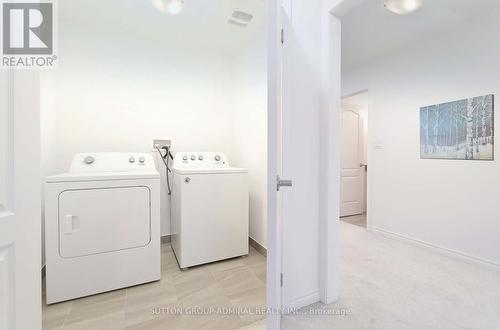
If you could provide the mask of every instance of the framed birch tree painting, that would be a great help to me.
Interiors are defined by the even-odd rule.
[[[422,159],[446,159],[469,160],[494,160],[494,95],[486,95],[467,99],[424,107],[420,108],[420,151]]]

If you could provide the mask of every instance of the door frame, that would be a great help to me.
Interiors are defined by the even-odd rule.
[[[10,119],[7,133],[10,139],[9,161],[11,162],[9,172],[12,173],[10,184],[13,191],[9,199],[14,215],[13,230],[10,234],[13,239],[12,267],[14,271],[13,288],[14,292],[11,302],[13,321],[15,329],[42,329],[41,268],[41,200],[40,159],[40,124],[39,73],[35,70],[6,70],[1,73],[9,75],[8,87],[9,91],[8,111]]]
[[[321,154],[320,161],[319,240],[319,289],[320,301],[328,305],[340,299],[340,271],[339,267],[340,249],[339,225],[340,193],[340,146],[341,102],[342,95],[341,86],[341,17],[366,0],[323,0],[321,6],[321,65],[322,69],[321,80],[322,92],[320,118],[320,146]],[[277,160],[278,144],[277,133],[281,94],[280,88],[281,64],[279,43],[281,30],[279,16],[282,0],[268,0],[268,7],[268,127],[268,246],[267,269],[267,305],[268,309],[267,324],[268,329],[280,329],[281,294],[280,277],[282,265],[282,223],[278,215],[279,201],[276,191],[276,174],[280,172]]]
[[[0,93],[0,174],[0,214],[0,314],[0,329],[6,329],[15,327],[15,294],[16,290],[14,281],[15,273],[16,233],[16,228],[14,179],[15,173],[13,156],[15,151],[14,144],[14,97],[13,93],[14,77],[12,71],[5,71],[0,73],[2,75],[0,85],[2,89]]]
[[[342,88],[341,87],[341,17],[367,0],[324,0],[322,4],[321,25],[321,65],[322,69],[321,78],[322,89],[320,146],[321,150],[320,169],[320,199],[319,240],[319,282],[321,303],[330,304],[340,299],[340,223],[339,219],[340,209],[340,137]]]

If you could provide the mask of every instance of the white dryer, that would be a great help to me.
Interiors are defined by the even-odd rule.
[[[160,279],[160,223],[159,176],[152,156],[148,154],[118,153],[90,153],[75,155],[69,173],[48,177],[45,186],[45,227],[47,303],[53,303],[153,281]]]
[[[173,184],[171,217],[172,246],[180,268],[184,269],[189,267],[248,254],[249,208],[248,171],[243,168],[230,167],[224,153],[202,152],[179,152],[174,156],[173,171]]]

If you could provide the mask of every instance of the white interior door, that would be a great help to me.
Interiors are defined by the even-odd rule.
[[[278,168],[278,176],[277,180],[291,180],[291,178],[285,178],[283,158],[284,138],[285,138],[283,129],[285,108],[287,105],[287,94],[289,89],[287,83],[288,73],[287,66],[289,62],[287,58],[287,50],[284,41],[284,35],[289,26],[290,13],[289,9],[291,5],[291,0],[282,0],[279,12],[280,22],[280,38],[279,42],[280,60],[280,103],[278,115],[277,130],[278,152],[276,153]],[[285,215],[284,204],[284,198],[283,193],[286,193],[284,187],[278,187],[277,195],[278,207],[277,217],[280,224],[280,228],[282,229],[280,239],[281,248],[280,271],[280,298],[281,308],[285,308],[284,304],[286,297],[286,290],[283,281],[284,277],[283,273],[285,268],[284,251],[284,238],[285,234],[284,229],[284,219]]]
[[[306,306],[319,301],[319,195],[319,116],[321,99],[320,68],[320,26],[319,21],[312,22],[310,18],[318,16],[320,2],[315,0],[312,6],[310,0],[269,0],[268,23],[269,28],[268,61],[269,84],[268,89],[269,100],[268,133],[269,144],[268,153],[268,238],[268,308],[281,308],[285,313],[289,310]],[[273,314],[268,317],[268,329],[278,329],[280,319]],[[277,192],[277,176],[282,180],[283,185]]]
[[[320,47],[320,25],[310,20],[318,15],[319,1],[302,0],[284,1],[281,11],[283,34],[283,41],[281,49],[282,69],[281,146],[281,178],[291,180],[293,187],[283,187],[279,192],[282,208],[282,306],[285,311],[306,306],[319,301],[319,192],[320,188],[319,169],[320,122],[319,118],[321,90],[319,73]]]
[[[282,212],[280,195],[276,190],[276,176],[282,174],[282,135],[281,131],[282,85],[282,79],[281,28],[282,5],[281,0],[271,0],[267,1],[268,9],[268,78],[268,192],[268,208],[267,217],[268,221],[267,232],[268,237],[267,262],[267,308],[277,311],[282,307],[282,288],[281,284],[282,260]],[[272,313],[267,315],[267,329],[274,330],[280,329],[281,317],[279,313]]]
[[[40,261],[41,239],[40,202],[41,204],[39,149],[40,132],[39,109],[39,81],[35,72],[25,72],[15,73],[0,70],[0,330],[25,329],[41,329],[41,266]]]
[[[342,125],[341,148],[341,194],[340,217],[364,213],[364,175],[365,167],[362,163],[361,119],[358,113],[349,110],[342,112]]]

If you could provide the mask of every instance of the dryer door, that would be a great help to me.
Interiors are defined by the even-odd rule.
[[[72,258],[139,247],[148,245],[151,239],[150,193],[149,187],[125,187],[98,189],[68,190],[61,193],[59,197],[59,252],[62,258]]]

